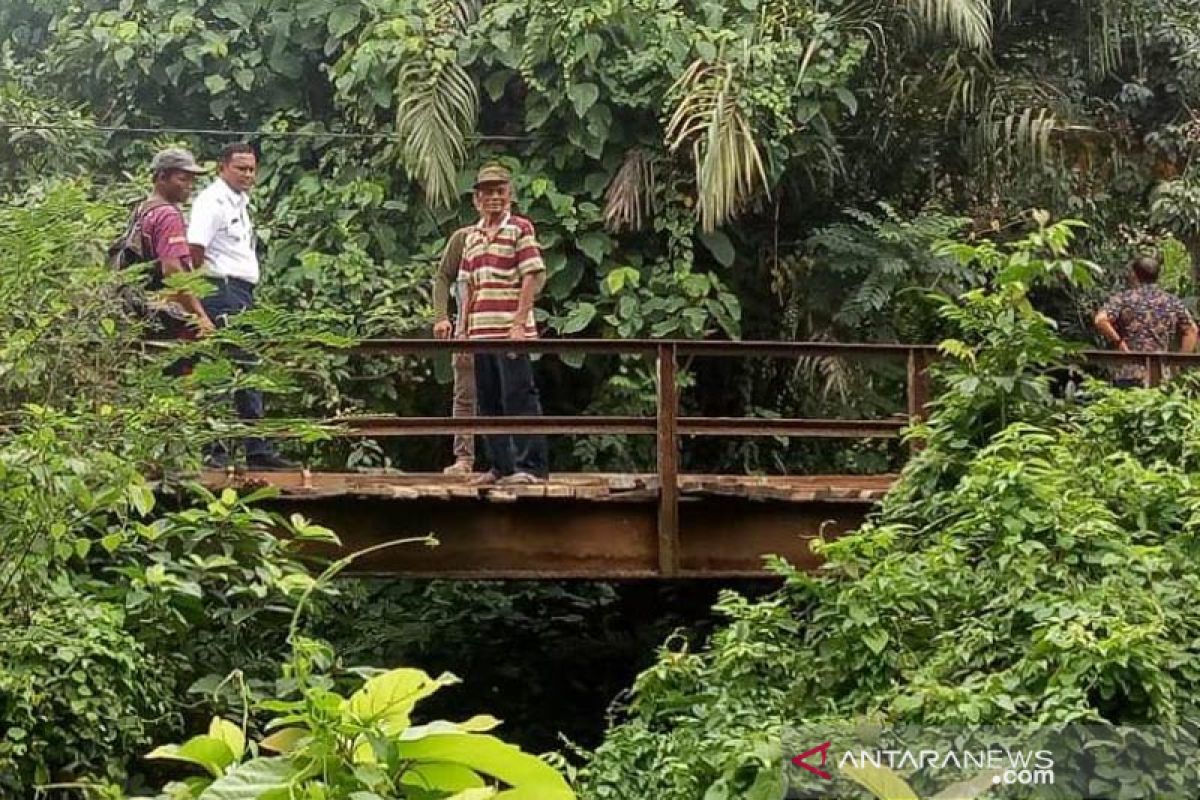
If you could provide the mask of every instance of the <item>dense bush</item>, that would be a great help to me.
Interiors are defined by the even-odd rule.
[[[333,538],[331,533],[296,516],[288,521],[254,506],[267,492],[242,498],[230,490],[217,497],[187,483],[204,441],[237,433],[224,400],[231,388],[249,379],[223,355],[223,346],[240,338],[264,338],[254,325],[275,324],[267,361],[303,357],[307,346],[287,337],[287,319],[269,314],[193,348],[202,363],[188,380],[169,379],[162,369],[171,358],[141,345],[139,324],[125,312],[118,289],[139,276],[119,274],[102,265],[101,246],[120,221],[120,209],[91,199],[86,183],[40,183],[0,209],[0,327],[7,332],[0,344],[0,395],[6,407],[0,437],[0,756],[0,787],[20,797],[37,783],[95,775],[122,778],[152,735],[178,730],[194,701],[184,690],[207,673],[258,665],[274,671],[292,602],[313,583],[297,549],[302,540]]]
[[[1087,268],[1061,256],[1046,260],[978,247],[954,247],[961,257],[990,260],[995,287],[944,301],[943,316],[961,336],[942,345],[948,357],[939,374],[945,390],[929,423],[912,434],[925,442],[877,516],[855,534],[819,544],[828,564],[816,577],[779,565],[785,588],[757,603],[728,592],[718,607],[729,623],[700,651],[665,648],[657,665],[640,676],[624,720],[598,750],[585,775],[590,798],[770,798],[780,791],[780,728],[871,721],[939,726],[1013,725],[1029,729],[1074,721],[1121,725],[1200,722],[1193,700],[1200,686],[1195,650],[1200,624],[1195,602],[1196,514],[1200,507],[1194,434],[1200,421],[1200,386],[1188,378],[1165,390],[1116,391],[1093,382],[1083,403],[1054,398],[1047,372],[1069,353],[1046,319],[1028,306],[1027,286]],[[1112,774],[1091,791],[1110,790],[1139,776]],[[1065,228],[1051,228],[1042,244],[1065,234]]]
[[[64,596],[47,599],[18,630],[8,623],[0,633],[4,656],[0,665],[0,794],[25,797],[33,785],[88,775],[117,779],[125,776],[124,754],[134,754],[145,748],[152,738],[178,726],[180,710],[174,700],[177,689],[161,654],[141,643],[127,627],[122,606],[80,596],[63,589]]]

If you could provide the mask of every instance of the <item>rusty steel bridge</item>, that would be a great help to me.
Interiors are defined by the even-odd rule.
[[[855,440],[899,438],[907,426],[924,418],[931,397],[930,364],[939,356],[936,347],[927,345],[808,342],[742,342],[658,340],[603,340],[455,341],[391,339],[359,342],[351,352],[374,357],[428,357],[451,352],[515,352],[591,355],[631,355],[654,359],[657,368],[655,416],[429,417],[361,416],[330,420],[336,436],[369,438],[497,433],[563,435],[625,434],[656,437],[656,471],[644,474],[555,474],[543,485],[474,487],[466,477],[389,471],[204,473],[203,482],[211,488],[275,485],[281,493],[267,504],[286,513],[298,512],[336,531],[349,552],[396,539],[434,535],[439,546],[388,547],[354,562],[353,572],[413,577],[473,579],[556,579],[733,578],[766,576],[764,556],[777,555],[810,570],[820,564],[808,545],[817,536],[833,537],[857,527],[894,482],[895,475],[722,476],[680,473],[680,437],[773,436]],[[878,419],[715,417],[681,417],[677,373],[683,358],[796,358],[817,357],[902,364],[905,378],[904,412]],[[1145,365],[1149,384],[1158,385],[1165,371],[1200,358],[1176,354],[1085,351],[1078,359],[1090,363],[1136,363]]]

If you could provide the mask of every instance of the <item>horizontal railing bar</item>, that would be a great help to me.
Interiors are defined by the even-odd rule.
[[[817,356],[859,358],[885,357],[906,358],[909,352],[936,352],[937,348],[932,345],[889,343],[854,343],[811,341],[795,342],[773,341],[682,340],[675,344],[678,355],[703,357],[736,356],[786,357]]]
[[[674,346],[680,355],[699,356],[768,356],[839,355],[850,357],[903,357],[913,350],[937,350],[934,345],[913,345],[894,343],[850,343],[826,342],[670,340],[642,339],[537,339],[515,340],[492,339],[454,340],[424,339],[370,339],[360,341],[348,349],[352,352],[366,354],[414,355],[447,352],[517,352],[540,353],[629,354],[654,354],[663,346]]]
[[[615,416],[469,417],[418,417],[364,416],[330,420],[327,424],[348,428],[347,432],[334,432],[342,436],[413,436],[470,433],[482,434],[497,433],[513,434],[538,433],[558,435],[607,434],[651,435],[657,432],[657,420],[652,417]],[[812,438],[895,438],[908,421],[899,419],[863,420],[785,418],[722,418],[684,417],[679,419],[679,433],[692,436],[788,436]]]
[[[349,428],[348,436],[412,436],[466,433],[489,434],[638,434],[651,435],[656,433],[656,421],[653,417],[555,416],[523,417],[502,416],[482,417],[406,417],[374,416],[330,420],[329,424]]]
[[[1128,352],[1096,350],[1087,350],[1080,353],[1087,361],[1100,363],[1105,362],[1122,363],[1126,362],[1143,363],[1148,358],[1170,364],[1189,364],[1200,366],[1200,353],[1187,353],[1152,351],[1132,351]]]
[[[662,346],[673,346],[680,356],[739,356],[788,357],[815,356],[861,358],[906,356],[911,352],[938,355],[938,345],[926,344],[807,341],[754,341],[649,339],[599,339],[455,340],[390,338],[362,340],[349,348],[350,353],[370,354],[416,355],[449,352],[497,352],[615,354],[654,354]],[[1088,361],[1137,362],[1149,357],[1169,363],[1200,363],[1200,353],[1187,354],[1158,351],[1135,351],[1127,352],[1090,349],[1078,351],[1076,355]]]
[[[361,341],[348,348],[352,352],[366,354],[417,355],[449,352],[460,353],[490,353],[494,352],[610,354],[655,354],[658,349],[658,342],[654,340],[558,339],[536,339],[516,340],[494,339],[452,340],[426,339],[370,339]]]
[[[734,356],[791,357],[814,356],[862,358],[907,356],[911,352],[925,353],[935,357],[939,356],[938,346],[933,344],[877,343],[810,341],[630,339],[596,339],[460,340],[380,338],[361,340],[345,349],[332,346],[328,349],[366,355],[425,355],[449,352],[495,352],[613,354],[655,354],[661,346],[674,346],[680,356]],[[1073,354],[1086,361],[1123,363],[1144,361],[1147,357],[1171,364],[1200,364],[1200,353],[1183,353],[1160,351],[1132,351],[1128,352],[1088,349]],[[178,345],[177,340],[145,340],[144,344],[151,347],[169,349]],[[1069,365],[1073,360],[1069,355],[1066,361]]]
[[[909,424],[906,419],[865,420],[770,418],[728,418],[682,417],[678,423],[679,434],[698,436],[787,436],[799,438],[898,438],[901,430]]]

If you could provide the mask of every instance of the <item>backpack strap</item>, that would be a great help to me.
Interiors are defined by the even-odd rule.
[[[173,206],[174,204],[164,200],[147,200],[139,204],[135,209],[131,217],[128,236],[137,235],[144,253],[147,249],[145,236],[142,226],[144,218],[153,211],[165,206]],[[158,263],[157,252],[149,260]]]

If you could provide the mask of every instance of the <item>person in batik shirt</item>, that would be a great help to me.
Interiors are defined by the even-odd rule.
[[[1154,257],[1143,255],[1134,258],[1129,264],[1131,288],[1113,295],[1095,315],[1094,323],[1101,335],[1121,352],[1170,352],[1174,336],[1179,336],[1179,350],[1184,353],[1193,352],[1197,342],[1197,327],[1181,299],[1157,286],[1160,269],[1159,261]],[[1146,383],[1146,367],[1136,364],[1124,364],[1119,369],[1113,382],[1120,386],[1140,386]]]

